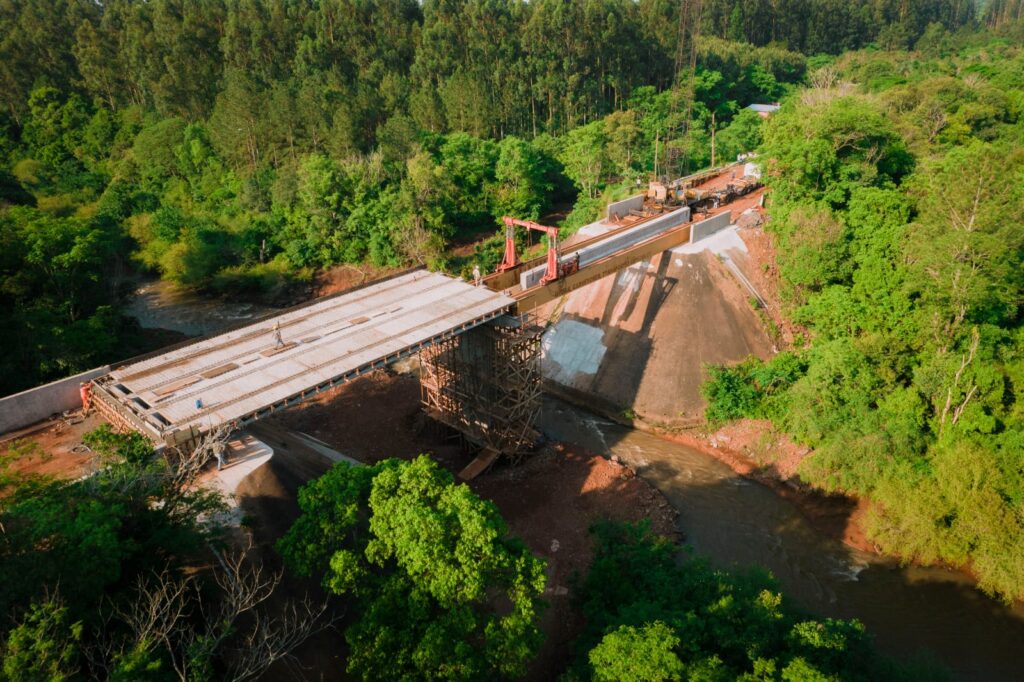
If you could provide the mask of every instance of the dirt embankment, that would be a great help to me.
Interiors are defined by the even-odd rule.
[[[82,444],[82,439],[85,434],[106,422],[94,412],[84,419],[78,414],[50,419],[10,434],[5,434],[5,440],[0,443],[0,458],[6,459],[4,463],[13,474],[38,475],[66,479],[80,477],[92,471],[95,464],[96,454]]]
[[[498,468],[473,481],[470,486],[482,497],[495,503],[508,523],[512,533],[523,539],[533,552],[548,562],[548,586],[545,597],[549,605],[542,617],[541,627],[545,634],[545,642],[525,679],[536,680],[554,679],[571,663],[572,643],[585,624],[573,601],[572,585],[575,578],[584,576],[591,561],[593,549],[589,528],[598,520],[637,521],[649,517],[655,532],[672,537],[677,535],[676,512],[659,492],[628,467],[572,446],[558,444],[528,459],[522,466]]]
[[[751,355],[766,358],[774,351],[772,342],[746,292],[716,254],[687,247],[667,252],[604,279],[565,297],[544,340],[543,372],[550,389],[624,415],[637,415],[651,421],[679,428],[702,424],[704,404],[700,391],[705,363],[735,363]],[[733,247],[739,248],[743,243],[733,237]]]
[[[378,267],[366,264],[357,266],[344,264],[332,267],[318,272],[313,284],[309,298],[313,299],[340,293],[348,290],[392,275],[400,272],[403,268],[394,268]]]
[[[781,301],[781,283],[776,256],[777,252],[774,235],[762,229],[767,217],[763,211],[758,210],[753,212],[737,214],[738,235],[745,245],[745,252],[735,253],[735,260],[744,274],[761,294],[767,306],[763,312],[778,331],[778,339],[780,348],[792,347],[800,338],[806,338],[808,332],[805,328],[790,321],[783,312]]]

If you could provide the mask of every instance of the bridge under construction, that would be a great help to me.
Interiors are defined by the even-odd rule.
[[[507,313],[516,301],[508,296],[440,274],[418,270],[341,295],[120,367],[94,382],[93,394],[98,409],[119,427],[137,430],[161,444],[177,445],[225,425],[240,425],[402,358],[433,344]]]
[[[587,284],[728,224],[730,216],[721,214],[692,223],[690,205],[650,204],[640,196],[612,205],[600,233],[561,249],[553,228],[509,218],[506,257],[498,272],[471,282],[419,269],[286,311],[272,317],[117,366],[92,383],[93,404],[115,427],[139,431],[161,446],[184,447],[212,430],[237,428],[413,354],[420,353],[422,398],[428,416],[458,431],[486,452],[484,466],[502,453],[515,458],[530,450],[538,437],[533,427],[540,405],[540,338],[543,330],[531,313],[541,306]],[[513,227],[545,230],[550,237],[547,256],[520,262],[516,256]]]

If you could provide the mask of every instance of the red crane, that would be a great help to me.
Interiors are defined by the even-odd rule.
[[[518,226],[537,231],[546,233],[549,238],[547,257],[547,269],[540,281],[541,284],[547,284],[559,278],[558,228],[541,225],[535,222],[518,219],[508,216],[504,216],[503,221],[506,226],[506,241],[504,257],[502,262],[497,269],[497,273],[513,269],[519,265],[514,238],[514,227]]]

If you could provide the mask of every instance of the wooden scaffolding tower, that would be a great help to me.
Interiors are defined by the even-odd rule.
[[[488,464],[502,454],[517,462],[535,447],[539,437],[534,425],[540,409],[540,355],[542,330],[534,316],[504,316],[421,351],[421,394],[425,412],[433,419],[458,431],[469,441],[492,453]]]

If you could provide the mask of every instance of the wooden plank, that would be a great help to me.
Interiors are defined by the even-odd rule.
[[[472,480],[481,474],[495,462],[500,454],[498,451],[488,447],[483,450],[477,457],[458,474],[458,478],[463,481],[468,481]]]
[[[153,390],[152,392],[158,396],[166,396],[188,386],[195,384],[202,380],[202,376],[190,376],[167,385]]]
[[[201,373],[200,376],[205,379],[215,378],[216,377],[224,374],[238,368],[238,364],[231,362]]]

